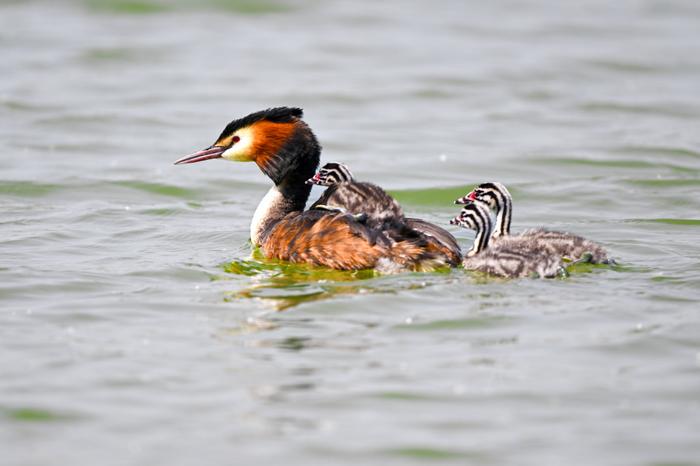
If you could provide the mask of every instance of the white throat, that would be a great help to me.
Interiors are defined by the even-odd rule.
[[[253,244],[259,246],[260,244],[260,238],[265,226],[266,221],[270,218],[270,214],[281,209],[285,199],[282,193],[278,190],[277,186],[273,186],[262,199],[255,210],[250,227],[250,236]]]

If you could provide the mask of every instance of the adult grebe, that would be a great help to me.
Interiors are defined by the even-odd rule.
[[[548,250],[539,246],[537,241],[524,242],[509,244],[505,242],[490,244],[493,227],[488,204],[477,200],[464,206],[459,215],[451,220],[450,223],[474,230],[476,234],[472,248],[465,255],[463,266],[467,269],[507,278],[533,277],[550,278],[566,274],[559,257]]]
[[[449,258],[424,237],[416,232],[407,236],[403,230],[390,227],[382,229],[370,227],[349,214],[325,210],[303,210],[312,187],[304,182],[312,177],[319,162],[321,149],[314,134],[302,119],[303,113],[299,108],[279,107],[260,111],[230,122],[212,146],[177,160],[174,164],[184,164],[219,158],[235,161],[252,161],[275,183],[259,204],[253,216],[250,229],[251,243],[260,247],[266,257],[339,269],[351,270],[380,267],[389,270],[431,270],[438,266],[449,263]]]
[[[456,200],[455,204],[464,204],[476,200],[484,201],[496,214],[496,222],[493,234],[494,242],[517,240],[538,240],[543,247],[549,248],[561,257],[574,261],[597,263],[610,263],[607,253],[603,247],[580,236],[566,232],[547,230],[543,228],[528,229],[517,235],[511,235],[510,230],[512,215],[512,197],[507,189],[502,183],[494,182],[489,182],[481,184],[465,196]]]
[[[447,230],[424,220],[405,216],[401,207],[397,201],[380,187],[372,183],[356,181],[346,164],[331,162],[324,165],[307,183],[328,187],[311,208],[337,209],[341,211],[358,215],[367,215],[370,226],[380,226],[388,222],[399,222],[425,236],[448,257],[448,262],[452,265],[458,265],[462,259],[461,250],[457,241]]]

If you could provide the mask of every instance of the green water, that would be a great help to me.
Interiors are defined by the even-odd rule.
[[[692,465],[700,464],[700,194],[700,78],[700,9],[693,0],[602,2],[335,2],[297,1],[35,0],[0,2],[0,451],[3,465],[81,464],[91,465],[216,464]],[[542,225],[576,232],[605,245],[617,266],[573,265],[568,278],[552,280],[501,280],[458,269],[393,275],[326,270],[265,260],[248,243],[250,218],[270,183],[255,166],[217,161],[173,167],[174,159],[210,145],[230,119],[277,105],[300,106],[324,147],[323,160],[347,162],[358,178],[381,184],[399,200],[407,213],[447,226],[468,247],[473,236],[446,224],[458,212],[452,201],[482,181],[502,181],[514,193],[514,231]]]

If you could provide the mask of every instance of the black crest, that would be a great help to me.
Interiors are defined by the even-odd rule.
[[[289,123],[297,120],[303,118],[303,109],[295,107],[275,107],[253,113],[239,119],[231,121],[224,129],[219,137],[219,139],[231,134],[239,129],[249,126],[257,122],[264,120],[270,121],[276,123]]]

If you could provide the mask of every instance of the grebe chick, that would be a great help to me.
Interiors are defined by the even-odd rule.
[[[443,228],[418,218],[405,217],[402,209],[398,202],[381,188],[373,183],[356,181],[347,165],[336,162],[331,162],[324,165],[307,183],[328,187],[318,200],[312,205],[311,210],[319,208],[344,212],[356,215],[367,215],[367,220],[371,226],[386,224],[386,222],[403,224],[410,229],[428,237],[427,239],[449,256],[451,265],[458,265],[462,259],[461,250],[457,241],[452,234]]]
[[[490,245],[493,226],[488,205],[478,200],[466,205],[457,217],[450,220],[451,224],[474,230],[476,234],[472,248],[465,255],[463,265],[466,269],[506,278],[518,278],[531,276],[545,278],[552,278],[566,273],[559,257],[539,245],[537,241],[522,242],[517,245],[504,243]]]
[[[448,257],[419,235],[406,235],[392,226],[381,228],[372,228],[350,215],[332,211],[304,210],[312,187],[304,182],[314,175],[320,159],[321,148],[313,132],[302,119],[303,112],[300,108],[279,107],[256,112],[229,123],[212,146],[177,160],[174,164],[186,164],[219,158],[235,161],[252,161],[272,180],[273,186],[258,205],[251,222],[250,235],[253,245],[259,246],[265,257],[300,263],[305,263],[347,270],[381,267],[404,270],[431,270],[450,261]]]
[[[549,230],[542,228],[529,229],[517,235],[511,235],[510,231],[512,216],[512,197],[508,190],[502,183],[494,182],[488,182],[481,184],[464,197],[455,200],[455,204],[463,204],[476,200],[484,201],[496,214],[496,222],[493,234],[494,241],[506,241],[534,239],[539,241],[542,246],[550,249],[563,258],[573,261],[596,263],[610,263],[607,253],[603,247],[578,235],[566,232]]]
[[[332,162],[326,164],[311,178],[305,182],[328,187],[321,196],[310,208],[315,209],[320,208],[330,210],[336,210],[353,214],[367,214],[368,222],[373,226],[380,226],[388,223],[403,222],[405,218],[402,208],[396,200],[380,187],[372,183],[355,181],[348,167],[341,163]]]

